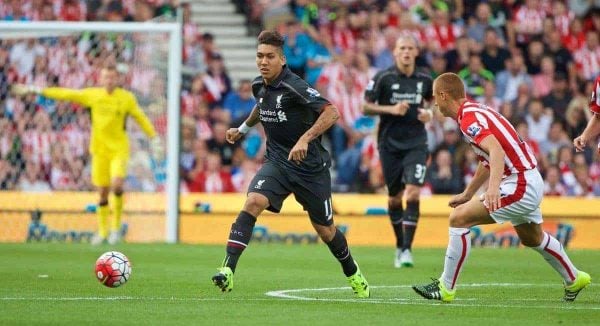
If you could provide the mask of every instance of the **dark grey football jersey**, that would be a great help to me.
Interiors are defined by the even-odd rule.
[[[432,78],[427,74],[417,71],[410,76],[405,75],[396,68],[396,65],[377,73],[370,82],[365,92],[365,100],[372,103],[376,103],[380,105],[394,105],[400,102],[405,101],[409,103],[410,107],[404,116],[397,116],[389,114],[380,114],[380,120],[378,138],[379,148],[390,150],[402,150],[424,145],[428,142],[425,129],[423,123],[417,119],[419,107],[423,107],[424,100],[428,101],[432,99]]]
[[[285,67],[276,80],[267,86],[261,76],[257,77],[252,84],[252,88],[259,112],[260,121],[265,129],[267,141],[266,159],[280,164],[286,169],[304,174],[311,174],[330,167],[330,158],[329,154],[322,145],[320,137],[310,142],[308,148],[307,157],[299,164],[288,160],[289,153],[300,137],[313,126],[323,108],[330,103],[306,82]]]

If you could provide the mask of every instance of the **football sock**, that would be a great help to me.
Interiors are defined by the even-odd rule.
[[[222,265],[230,268],[234,273],[239,258],[243,251],[247,246],[251,238],[254,225],[257,218],[244,211],[241,211],[236,220],[232,225],[227,244],[226,249],[227,254]]]
[[[108,235],[108,215],[110,214],[110,210],[108,206],[108,202],[103,202],[105,203],[100,203],[97,208],[98,226],[98,233],[101,238],[106,238]]]
[[[123,206],[123,197],[122,193],[116,193],[112,195],[111,202],[112,206],[113,216],[111,223],[111,231],[119,231],[121,227],[121,221]]]
[[[357,270],[357,267],[351,255],[350,251],[348,247],[346,238],[343,233],[336,228],[336,232],[333,238],[330,242],[326,243],[330,250],[333,255],[337,258],[341,265],[344,273],[347,276],[351,276],[355,274]]]
[[[457,280],[463,266],[470,252],[471,246],[470,230],[466,228],[457,228],[449,227],[449,242],[445,257],[444,270],[441,278],[446,288],[450,290],[454,289]]]
[[[545,232],[542,242],[539,246],[532,248],[541,254],[544,258],[563,278],[566,284],[571,284],[575,279],[578,272],[577,270],[570,260],[561,244],[557,239]]]
[[[402,223],[403,232],[404,240],[403,238],[402,250],[411,249],[414,237],[416,230],[420,212],[419,208],[420,202],[418,201],[408,201],[406,209],[404,212]]]
[[[390,219],[394,232],[396,239],[396,248],[401,248],[403,245],[403,224],[402,226],[403,211],[402,202],[398,205],[388,205],[388,210]]]

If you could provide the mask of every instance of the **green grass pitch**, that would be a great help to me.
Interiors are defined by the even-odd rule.
[[[444,249],[416,249],[414,254],[416,266],[410,269],[394,269],[392,265],[394,248],[351,247],[354,256],[372,286],[370,299],[362,300],[354,299],[339,266],[324,245],[251,244],[240,260],[232,293],[221,293],[209,281],[223,258],[224,247],[203,245],[129,244],[94,247],[82,244],[35,243],[31,244],[0,244],[0,325],[337,325],[598,325],[600,321],[600,288],[594,283],[582,292],[575,303],[565,303],[560,300],[563,293],[560,279],[540,255],[530,249],[473,249],[460,280],[457,298],[453,303],[445,304],[421,299],[409,288],[411,284],[428,282],[430,276],[439,277],[444,254]],[[129,283],[120,288],[110,289],[103,286],[95,279],[93,270],[95,261],[104,251],[119,250],[130,258],[133,268]],[[594,281],[600,280],[600,251],[572,251],[569,255],[578,267],[590,273]]]

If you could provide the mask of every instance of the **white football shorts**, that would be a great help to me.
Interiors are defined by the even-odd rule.
[[[500,183],[501,207],[489,215],[499,224],[509,221],[515,226],[526,223],[542,224],[543,220],[540,208],[540,204],[543,198],[544,182],[538,170],[532,169],[519,174],[514,174],[507,177]]]

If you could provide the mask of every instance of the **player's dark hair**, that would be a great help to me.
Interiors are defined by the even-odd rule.
[[[282,35],[276,31],[268,30],[264,30],[259,34],[258,39],[258,44],[265,44],[274,46],[280,49],[281,50],[283,50],[284,39]]]

